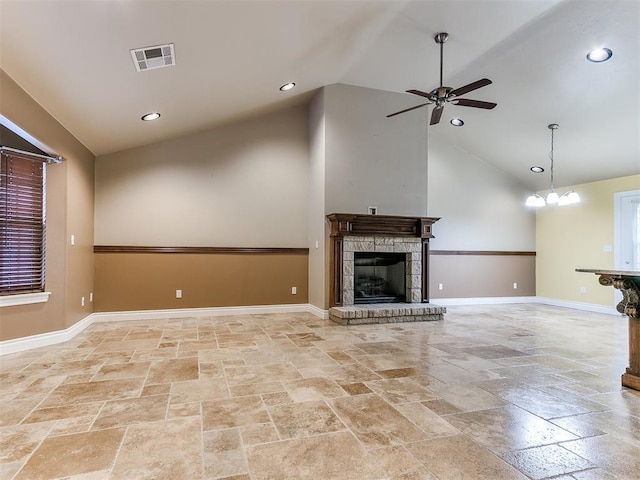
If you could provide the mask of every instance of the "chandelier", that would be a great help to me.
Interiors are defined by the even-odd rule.
[[[547,125],[551,132],[551,148],[549,156],[551,161],[550,174],[550,187],[549,192],[545,198],[537,194],[532,194],[527,198],[525,206],[529,207],[542,207],[550,205],[557,205],[561,206],[573,204],[580,202],[580,197],[577,192],[573,191],[566,192],[559,195],[554,191],[554,131],[560,127],[555,123]]]

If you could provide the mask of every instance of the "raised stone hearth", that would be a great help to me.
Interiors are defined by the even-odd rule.
[[[445,307],[428,304],[404,303],[391,303],[389,304],[381,304],[357,305],[330,308],[329,315],[331,320],[342,325],[352,325],[428,321],[433,321],[442,320],[446,311]]]

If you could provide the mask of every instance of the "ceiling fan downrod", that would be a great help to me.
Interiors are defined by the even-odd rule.
[[[436,34],[434,38],[436,43],[440,44],[440,87],[443,87],[443,45],[448,39],[449,34],[445,32],[441,32]]]

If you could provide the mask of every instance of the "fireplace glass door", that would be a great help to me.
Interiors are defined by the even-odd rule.
[[[406,253],[354,252],[354,304],[371,303],[393,303],[406,301],[405,272]]]

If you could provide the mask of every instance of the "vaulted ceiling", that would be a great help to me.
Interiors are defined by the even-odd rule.
[[[490,111],[447,105],[441,124],[428,128],[428,134],[439,136],[505,172],[527,187],[541,189],[548,186],[550,135],[547,124],[559,123],[555,140],[556,186],[575,184],[640,173],[640,1],[537,0],[188,0],[46,1],[0,0],[0,67],[95,154],[100,155],[218,126],[285,106],[308,101],[318,88],[335,82],[397,92],[413,89],[430,90],[439,84],[439,49],[433,38],[438,31],[451,34],[444,51],[444,84],[455,88],[487,76],[494,83],[465,96],[495,102],[499,105]],[[136,72],[129,50],[166,43],[174,43],[176,66]],[[611,61],[599,64],[586,61],[586,52],[601,45],[614,51]],[[398,96],[397,111],[421,103],[420,98],[407,94]],[[407,113],[427,128],[430,106]],[[163,114],[157,122],[141,122],[141,115],[155,110]],[[453,116],[464,118],[465,126],[457,129],[448,123]],[[542,165],[548,171],[539,176],[528,171],[531,165]],[[290,80],[298,86],[285,94],[277,88]]]

